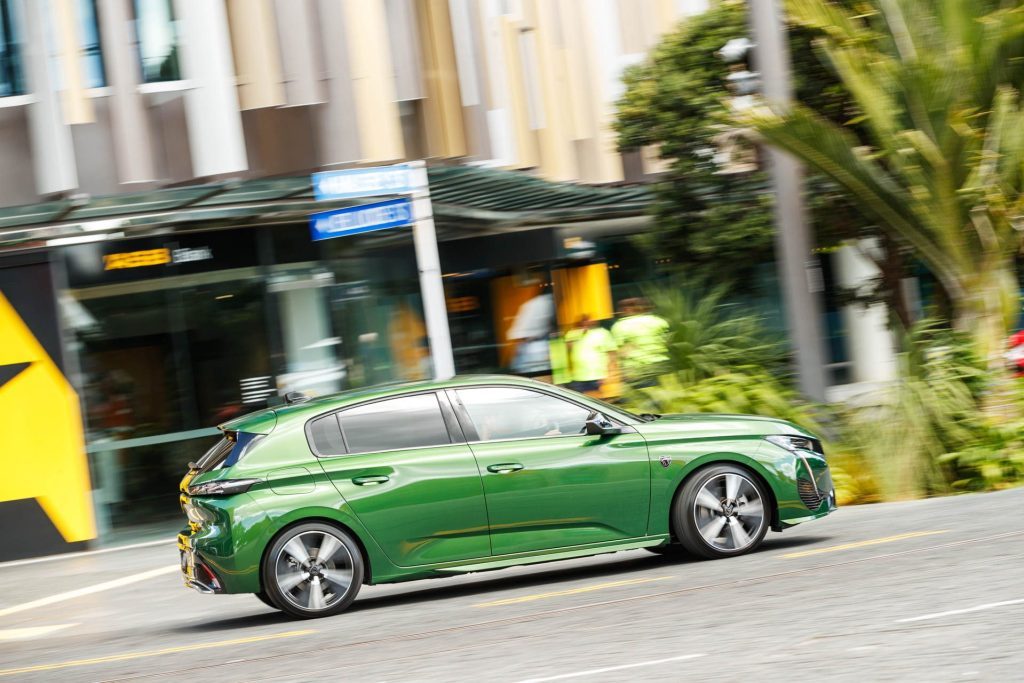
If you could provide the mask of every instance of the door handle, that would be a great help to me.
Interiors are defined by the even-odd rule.
[[[357,485],[363,486],[364,485],[378,485],[389,481],[389,476],[385,475],[368,475],[353,478],[352,482]]]
[[[487,468],[488,472],[504,474],[521,470],[525,467],[519,463],[503,463],[501,464],[497,464],[489,465]]]

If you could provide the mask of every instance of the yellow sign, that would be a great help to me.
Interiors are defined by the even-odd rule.
[[[73,542],[96,538],[94,522],[88,466],[86,459],[78,397],[61,372],[5,297],[0,292],[0,366],[14,366],[0,389],[0,501],[35,498],[66,541]]]
[[[105,271],[167,264],[171,262],[171,252],[167,247],[130,252],[109,254],[103,256],[104,267]]]

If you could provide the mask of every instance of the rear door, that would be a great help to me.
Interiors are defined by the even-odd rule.
[[[591,408],[544,391],[508,386],[493,386],[448,390],[481,469],[490,523],[492,552],[496,555],[533,551],[639,537],[646,535],[650,496],[650,472],[646,442],[635,430],[616,435],[594,436],[584,434],[584,425]]]
[[[401,567],[485,557],[490,553],[486,510],[480,477],[474,456],[464,440],[448,401],[431,391],[370,402],[318,417],[306,426],[312,450],[335,487],[390,560]]]

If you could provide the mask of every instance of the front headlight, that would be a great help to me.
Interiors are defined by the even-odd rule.
[[[188,494],[191,496],[227,496],[245,492],[260,480],[258,479],[236,479],[232,480],[221,480],[192,485],[188,486]]]
[[[796,452],[802,450],[824,455],[823,449],[820,443],[817,439],[796,435],[770,435],[765,437],[765,440],[792,452]]]

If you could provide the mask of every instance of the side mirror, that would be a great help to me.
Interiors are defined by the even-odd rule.
[[[593,410],[588,417],[585,423],[585,431],[587,435],[612,435],[621,433],[621,428],[616,426],[612,423],[603,415]]]

